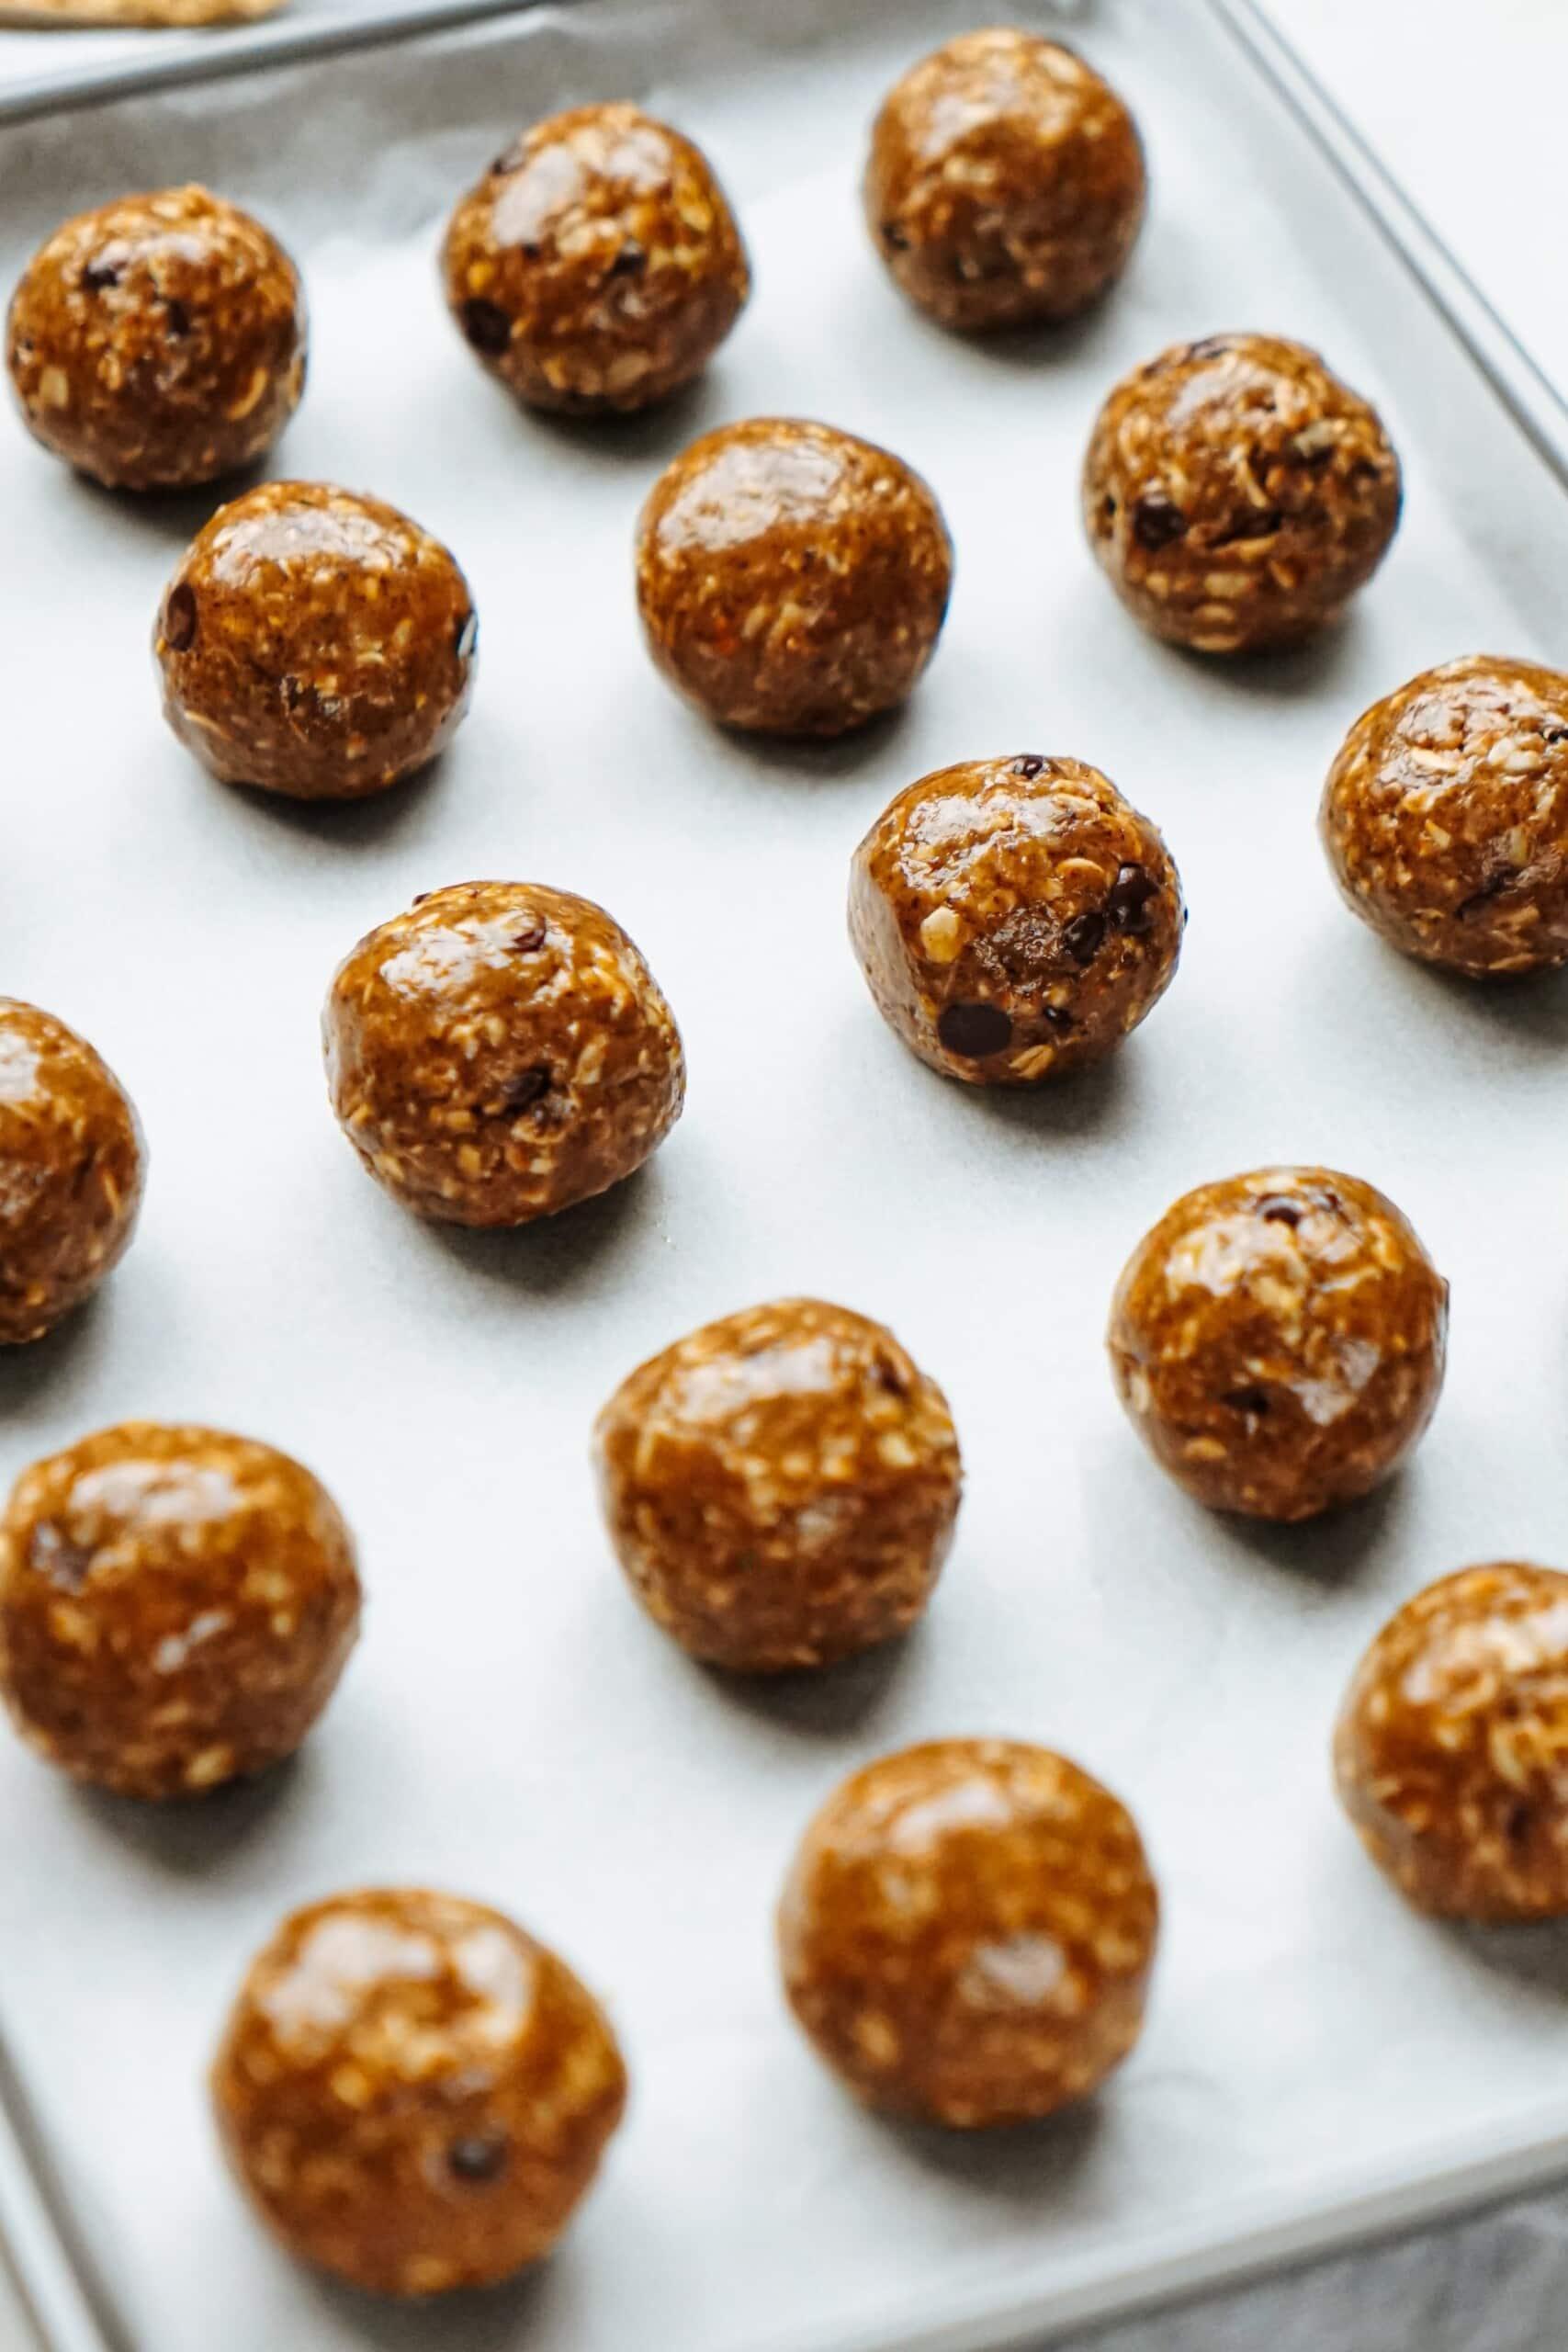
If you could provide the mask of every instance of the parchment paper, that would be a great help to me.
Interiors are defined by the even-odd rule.
[[[197,1416],[276,1440],[321,1470],[359,1531],[372,1600],[365,1648],[330,1719],[295,1770],[207,1809],[157,1815],[75,1796],[7,1745],[0,1753],[0,2015],[53,2133],[97,2253],[148,2352],[328,2352],[345,2345],[556,2352],[751,2352],[982,2342],[998,2312],[1102,2307],[1111,2279],[1379,2183],[1410,2191],[1483,2148],[1543,2149],[1567,2129],[1559,1942],[1461,1938],[1411,1919],[1362,1860],[1326,1794],[1326,1725],[1355,1655],[1389,1606],[1436,1573],[1475,1556],[1563,1557],[1563,991],[1476,996],[1398,963],[1338,910],[1312,836],[1321,775],[1356,711],[1422,664],[1480,647],[1562,657],[1565,516],[1427,316],[1190,6],[1109,0],[1069,16],[1148,125],[1157,191],[1153,227],[1121,298],[1077,334],[1019,346],[959,345],[907,314],[867,249],[853,201],[866,119],[895,70],[972,8],[593,5],[523,25],[13,131],[0,154],[6,274],[62,212],[131,185],[200,175],[263,209],[301,255],[315,312],[311,390],[274,469],[376,489],[447,537],[471,573],[483,621],[477,708],[439,774],[377,808],[290,813],[209,785],[161,730],[145,645],[157,593],[205,501],[130,506],[74,483],[10,429],[0,443],[9,689],[0,981],[93,1035],[141,1102],[154,1156],[144,1234],[99,1309],[53,1343],[0,1363],[0,1469],[127,1413]],[[282,1910],[337,1884],[428,1879],[499,1901],[562,1947],[611,2002],[637,2076],[633,2116],[567,2250],[519,2291],[441,2314],[383,2313],[300,2277],[263,2244],[216,2164],[199,2075],[243,1962]],[[1169,1929],[1145,2043],[1096,2109],[988,2149],[889,2130],[850,2110],[783,2015],[770,1951],[771,1902],[804,1818],[856,1760],[919,1736],[987,1728],[1061,1745],[1134,1804],[1166,1888]],[[802,1288],[884,1315],[950,1390],[971,1473],[959,1544],[929,1626],[898,1655],[816,1687],[750,1694],[691,1669],[631,1609],[598,1530],[583,1454],[592,1410],[634,1361],[709,1314]],[[367,1183],[324,1107],[314,1023],[332,965],[355,936],[423,888],[510,872],[589,891],[627,923],[673,1000],[694,1067],[688,1117],[644,1179],[567,1222],[504,1240],[444,1237],[411,1223]],[[1412,1215],[1455,1285],[1453,1373],[1417,1467],[1360,1512],[1291,1536],[1253,1532],[1191,1510],[1141,1457],[1109,1392],[1099,1340],[1113,1275],[1146,1224],[1188,1183],[1274,1158],[1326,1159],[1381,1182]],[[1029,748],[1096,759],[1167,829],[1194,910],[1178,986],[1113,1069],[1034,1102],[967,1094],[921,1072],[875,1019],[841,935],[848,854],[892,790],[945,760]],[[820,414],[899,448],[938,488],[959,542],[958,591],[944,648],[908,716],[836,751],[741,748],[671,699],[637,644],[627,541],[654,470],[704,424],[760,410]],[[1314,339],[1387,411],[1409,467],[1409,519],[1395,556],[1349,626],[1313,653],[1235,673],[1162,652],[1122,616],[1080,544],[1074,482],[1094,407],[1117,373],[1177,336],[1255,322]],[[522,418],[477,372],[441,313],[431,256],[448,202],[516,124],[560,102],[632,93],[703,138],[742,207],[759,272],[756,302],[702,391],[668,414],[603,434]]]

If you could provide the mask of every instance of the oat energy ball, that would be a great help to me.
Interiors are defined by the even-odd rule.
[[[860,844],[852,865],[849,912],[851,938],[876,1005],[895,1031],[928,1067],[973,1084],[1028,1085],[1061,1077],[1106,1057],[1154,1007],[1176,973],[1185,916],[1179,877],[1160,834],[1099,771],[1077,761],[1029,755],[962,763],[924,777],[897,796]]]
[[[1179,1200],[1139,1245],[1121,1274],[1107,1335],[1114,1383],[1129,1418],[1156,1460],[1200,1503],[1274,1521],[1298,1521],[1367,1494],[1403,1463],[1427,1427],[1442,1387],[1449,1290],[1400,1210],[1367,1182],[1318,1168],[1274,1167],[1200,1187]]]
[[[686,1067],[671,1010],[637,947],[604,909],[573,895],[526,883],[475,882],[428,893],[362,940],[336,971],[323,1012],[323,1041],[332,1107],[369,1172],[403,1205],[437,1221],[477,1227],[517,1227],[600,1193],[637,1170],[670,1133],[683,1106]]]
[[[1141,229],[1146,206],[1145,164],[1137,128],[1118,94],[1070,49],[1023,29],[995,28],[962,35],[917,63],[892,89],[875,122],[863,191],[867,220],[883,259],[906,295],[945,327],[975,331],[1064,321],[1088,309],[1122,274]]]
[[[1425,673],[1367,711],[1352,729],[1327,779],[1320,826],[1331,869],[1348,904],[1390,944],[1404,953],[1473,978],[1510,978],[1568,964],[1568,675],[1525,662],[1475,655]]]
[[[1382,563],[1397,529],[1402,496],[1400,463],[1375,410],[1334,377],[1314,352],[1278,337],[1232,334],[1169,350],[1120,383],[1100,413],[1082,479],[1084,515],[1091,548],[1125,605],[1156,636],[1201,651],[1229,655],[1292,645],[1331,622]]]
[[[957,2128],[1004,2126],[1040,2118],[1094,2090],[1132,2049],[1140,2032],[1158,1929],[1158,1898],[1135,1825],[1122,1803],[1077,1765],[1037,1747],[997,1739],[953,1739],[920,1745],[875,1762],[843,1783],[809,1826],[782,1896],[777,1928],[785,1988],[795,2015],[827,2063],[869,2106]]]
[[[306,305],[295,265],[269,232],[247,214],[195,186],[124,198],[66,221],[35,254],[12,297],[6,329],[6,364],[24,420],[37,439],[73,468],[111,487],[143,490],[200,485],[254,462],[273,445],[299,402],[306,369]]]
[[[906,699],[935,650],[952,591],[953,548],[941,511],[924,481],[890,453],[825,424],[757,418],[698,438],[660,477],[642,511],[636,555],[639,607],[650,653],[671,684],[715,719],[736,729],[815,736],[837,736]]]
[[[949,1549],[962,1487],[959,1448],[944,1396],[885,1328],[841,1306],[799,1298],[745,1310],[693,1332],[634,1372],[608,1402],[596,1425],[596,1458],[603,1506],[615,1552],[637,1596],[656,1622],[694,1657],[737,1672],[769,1673],[828,1665],[905,1633],[923,1613]]]
[[[549,2252],[590,2184],[625,2108],[626,2073],[614,2034],[600,2007],[562,1961],[506,1917],[472,1901],[420,1890],[347,1893],[292,1915],[254,1962],[235,2005],[212,2072],[217,2125],[234,2173],[266,2226],[293,2256],[372,2293],[414,2298],[497,2283]]]
[[[1372,1643],[1352,1681],[1336,1729],[1334,1758],[1339,1797],[1373,1861],[1417,1908],[1442,1916],[1495,1924],[1568,1916],[1568,1575],[1509,1561],[1468,1568],[1433,1584],[1402,1607]]]
[[[0,1345],[37,1340],[86,1300],[121,1259],[134,1233],[143,1193],[146,1155],[138,1114],[121,1085],[89,1044],[63,1023],[30,1004],[0,996]]]
[[[207,1429],[133,1421],[100,1432],[25,1471],[13,1488],[0,1529],[0,1693],[28,1744],[73,1779],[141,1799],[193,1794],[272,1766],[298,1749],[329,1701],[356,1637],[361,1600],[352,1541],[330,1496],[302,1465],[268,1445]]]
[[[447,301],[459,329],[484,366],[533,407],[583,414],[639,410],[663,399],[698,374],[734,325],[750,293],[748,259],[739,231],[706,158],[690,141],[627,104],[581,107],[535,125],[503,153],[458,204],[448,225],[442,263]]]
[[[220,509],[189,546],[164,594],[153,635],[165,717],[179,740],[220,780],[307,800],[355,799],[378,792],[430,761],[446,747],[466,713],[476,665],[478,618],[467,582],[449,550],[398,510],[380,501],[321,484],[269,481]]]

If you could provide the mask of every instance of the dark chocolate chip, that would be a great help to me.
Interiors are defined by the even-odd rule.
[[[166,321],[169,332],[175,339],[186,337],[191,332],[192,322],[190,313],[185,303],[175,298],[165,301]]]
[[[1188,360],[1201,361],[1226,356],[1233,346],[1233,340],[1228,334],[1207,338],[1188,345],[1185,356]]]
[[[1132,533],[1141,548],[1151,552],[1157,552],[1183,537],[1189,527],[1185,514],[1163,491],[1154,490],[1141,494],[1134,504],[1132,514]]]
[[[178,582],[170,591],[165,602],[164,616],[164,636],[168,646],[176,652],[187,650],[195,640],[197,631],[197,606],[195,593],[186,582]]]
[[[908,1380],[898,1367],[885,1359],[878,1358],[872,1367],[872,1376],[876,1385],[885,1391],[899,1397],[906,1397],[909,1392]]]
[[[1286,1196],[1275,1194],[1262,1197],[1257,1204],[1257,1214],[1266,1221],[1283,1225],[1292,1229],[1299,1227],[1306,1212],[1301,1204]]]
[[[1541,729],[1543,742],[1549,746],[1555,746],[1568,741],[1568,726],[1550,722]]]
[[[522,953],[533,953],[542,946],[547,936],[547,926],[544,921],[536,919],[513,937],[510,943],[513,949]]]
[[[1048,1026],[1061,1034],[1068,1033],[1074,1026],[1073,1016],[1064,1008],[1044,1004],[1040,1009],[1040,1016]]]
[[[1506,891],[1518,878],[1518,869],[1501,866],[1484,878],[1480,888],[1459,905],[1455,911],[1457,919],[1465,921],[1481,912],[1499,896]]]
[[[525,151],[523,142],[519,141],[514,142],[495,158],[491,166],[491,174],[499,175],[508,175],[521,167],[525,159]]]
[[[1106,911],[1113,926],[1122,933],[1138,934],[1148,931],[1153,923],[1152,904],[1159,897],[1159,885],[1140,864],[1122,864],[1107,899]]]
[[[551,1072],[547,1068],[537,1067],[521,1073],[508,1083],[502,1093],[502,1106],[507,1113],[513,1114],[528,1109],[547,1093],[551,1084]]]
[[[1065,927],[1062,935],[1063,944],[1069,956],[1082,967],[1092,962],[1103,943],[1106,931],[1106,918],[1100,911],[1088,911],[1077,917]]]
[[[947,1050],[966,1059],[983,1058],[1004,1050],[1010,1041],[1012,1034],[1011,1017],[996,1006],[987,1003],[957,1002],[944,1008],[937,1023],[939,1040]]]
[[[454,2176],[466,2182],[485,2183],[497,2178],[505,2168],[508,2157],[508,2143],[502,2136],[473,2136],[453,2142],[447,2151],[447,2164]]]
[[[488,356],[499,356],[508,349],[512,333],[512,320],[498,305],[480,299],[474,299],[463,303],[461,313],[463,334],[475,349]]]
[[[119,266],[107,260],[96,259],[87,263],[82,271],[81,283],[85,290],[96,292],[118,284],[120,277]]]
[[[1102,500],[1101,512],[1102,520],[1106,525],[1113,522],[1118,511],[1119,502],[1114,494],[1107,493]]]
[[[1016,773],[1029,780],[1042,774],[1046,763],[1044,759],[1038,755],[1027,755],[1017,759],[1012,763]]]
[[[1506,1808],[1503,1821],[1504,1835],[1509,1843],[1517,1847],[1529,1841],[1535,1824],[1535,1807],[1528,1799],[1517,1798]]]
[[[544,249],[542,243],[533,241],[523,241],[517,248],[525,261],[535,262],[541,258]]]
[[[1236,1411],[1249,1418],[1259,1418],[1267,1415],[1270,1409],[1270,1399],[1266,1390],[1257,1386],[1247,1386],[1229,1393],[1224,1398],[1224,1403]]]
[[[416,895],[411,903],[413,908],[423,904],[436,894],[434,891],[425,891]]]
[[[906,251],[910,243],[908,232],[896,221],[886,220],[881,225],[880,234],[884,244],[896,251]]]
[[[466,662],[471,658],[477,646],[478,628],[477,612],[471,607],[457,626],[455,642],[455,650],[457,660]]]
[[[647,266],[647,254],[643,247],[632,240],[623,244],[610,265],[609,275],[613,277],[638,276]]]
[[[286,708],[291,714],[296,713],[307,699],[308,690],[303,682],[291,674],[285,674],[280,682],[280,695]]]

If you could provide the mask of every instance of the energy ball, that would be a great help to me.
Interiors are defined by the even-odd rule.
[[[887,451],[824,424],[758,418],[721,428],[698,439],[661,474],[641,513],[637,554],[638,604],[649,651],[671,683],[711,718],[728,727],[789,735],[834,737],[899,704],[909,695],[934,651],[952,591],[953,548],[942,513],[925,481]]]
[[[1352,729],[1328,776],[1321,814],[1321,833],[1334,876],[1348,904],[1389,944],[1407,955],[1473,978],[1510,978],[1568,964],[1568,675],[1529,662],[1475,655],[1423,673],[1369,710]]]
[[[203,1428],[132,1421],[100,1432],[25,1471],[13,1488],[0,1529],[0,1692],[27,1743],[71,1777],[131,1797],[158,1800],[190,1795],[263,1770],[298,1749],[330,1700],[358,1633],[360,1590],[352,1540],[330,1496],[301,1464],[268,1445]]]
[[[134,1233],[143,1194],[146,1152],[137,1112],[116,1078],[89,1044],[63,1023],[32,1005],[0,996],[0,1346],[38,1340],[89,1298],[122,1257]]]
[[[739,1673],[769,1674],[829,1665],[903,1634],[922,1615],[949,1550],[962,1487],[959,1448],[945,1398],[884,1327],[840,1306],[798,1298],[744,1310],[693,1332],[632,1373],[604,1408],[595,1431],[601,1498],[613,1544],[634,1592],[655,1621],[694,1658]]]
[[[1339,1796],[1370,1856],[1414,1905],[1430,1914],[1486,1923],[1524,1922],[1568,1915],[1568,1576],[1530,1565],[1510,1562],[1466,1568],[1430,1586],[1402,1607],[1372,1643],[1351,1682],[1335,1734],[1334,1761]]]
[[[1107,1336],[1114,1383],[1127,1415],[1155,1459],[1196,1499],[1209,1507],[1280,1522],[1299,1521],[1367,1494],[1403,1463],[1427,1427],[1442,1388],[1449,1292],[1407,1220],[1383,1194],[1359,1179],[1314,1167],[1275,1167],[1201,1186],[1179,1199],[1134,1251],[1115,1291]]]
[[[422,1891],[372,1891],[338,1895],[289,1917],[250,1967],[212,2070],[218,2129],[234,2174],[267,2228],[291,2255],[373,2294],[419,2298],[498,2283],[549,2252],[587,2189],[625,2108],[626,2076],[615,2039],[602,2009],[565,1962],[501,1913],[457,1896]]]
[[[748,256],[737,223],[705,156],[689,140],[628,104],[580,107],[536,125],[504,153],[458,204],[448,225],[442,263],[447,301],[459,329],[485,368],[533,407],[584,414],[637,411],[662,400],[698,375],[731,329],[750,297]]]
[[[601,1193],[641,1167],[669,1134],[683,1106],[686,1066],[671,1010],[637,947],[605,911],[587,899],[536,885],[491,881],[458,885],[427,894],[362,940],[336,971],[323,1012],[323,1041],[332,1107],[368,1171],[402,1205],[436,1221],[473,1227],[517,1227]]]
[[[24,421],[36,438],[72,467],[110,487],[141,491],[201,485],[250,464],[270,448],[299,405],[306,372],[306,310],[299,277],[288,255],[263,226],[241,209],[193,186],[124,198],[65,221],[34,255],[13,295],[7,321],[6,362]]]
[[[432,760],[448,742],[467,711],[475,669],[478,621],[468,582],[448,549],[398,510],[380,501],[321,484],[269,481],[220,509],[187,548],[163,598],[153,638],[166,718],[176,736],[218,779],[304,800],[348,800],[376,794]]]
[[[1027,755],[958,764],[924,777],[897,797],[862,842],[852,865],[849,917],[852,941],[879,1012],[919,1059],[940,1073],[976,1085],[1029,1085],[1062,1077],[1106,1057],[1156,1005],[1176,973],[1185,916],[1179,876],[1160,834],[1097,769],[1074,760]]]
[[[867,221],[888,271],[909,299],[944,327],[975,332],[1066,320],[1089,308],[1122,274],[1144,222],[1147,193],[1144,150],[1134,120],[1115,91],[1069,48],[1024,30],[999,27],[962,35],[916,64],[892,89],[877,119],[863,189]]]
[[[1091,548],[1124,605],[1156,637],[1208,654],[1245,653],[1295,644],[1332,622],[1379,567],[1397,530],[1403,496],[1400,463],[1376,411],[1332,375],[1318,356],[1296,343],[1261,335],[1228,334],[1173,348],[1121,382],[1101,410],[1088,453],[1083,481],[1084,515]]]
[[[1072,1762],[1034,1746],[996,1739],[950,1739],[918,1746],[876,1761],[844,1782],[810,1824],[784,1891],[777,1927],[785,1990],[795,2015],[823,2058],[855,2095],[874,2108],[964,2129],[1010,2125],[1042,2118],[1093,2091],[1134,2047],[1141,2029],[1157,1937],[1158,1897],[1134,1822],[1116,1797]]]

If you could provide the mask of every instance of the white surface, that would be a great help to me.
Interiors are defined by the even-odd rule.
[[[1365,1867],[1325,1792],[1325,1724],[1359,1645],[1396,1598],[1467,1556],[1561,1550],[1561,1231],[1560,993],[1477,999],[1395,962],[1337,910],[1311,835],[1321,773],[1354,712],[1422,663],[1487,641],[1545,654],[1561,648],[1568,523],[1420,308],[1187,8],[1111,0],[1075,18],[1148,123],[1162,199],[1132,281],[1100,321],[1049,353],[965,348],[909,318],[880,277],[852,212],[863,123],[894,63],[969,9],[911,6],[878,51],[818,48],[795,7],[762,72],[716,28],[701,85],[672,76],[669,14],[624,11],[314,71],[271,92],[237,86],[9,134],[4,269],[86,189],[191,172],[257,201],[301,253],[316,318],[312,388],[281,464],[376,487],[449,537],[472,575],[484,625],[476,713],[439,775],[381,808],[306,816],[207,785],[159,728],[144,642],[158,589],[201,504],[130,508],[77,486],[11,431],[0,442],[0,500],[29,576],[7,643],[12,673],[39,686],[0,887],[8,988],[51,1004],[97,1040],[141,1102],[154,1153],[146,1229],[99,1311],[56,1343],[0,1366],[1,1468],[127,1412],[201,1415],[292,1445],[324,1474],[361,1533],[372,1602],[366,1647],[328,1724],[293,1775],[208,1810],[160,1817],[78,1799],[7,1746],[0,1755],[0,2006],[148,2352],[442,2345],[461,2352],[746,2352],[762,2344],[910,2346],[946,2304],[1020,2306],[1242,2231],[1259,2211],[1440,2169],[1488,2134],[1523,2145],[1568,2126],[1568,2100],[1540,2115],[1559,2035],[1558,1945],[1469,1940],[1421,1927]],[[607,1996],[627,2040],[637,2098],[604,2182],[561,2259],[517,2295],[441,2315],[379,2314],[300,2278],[257,2237],[214,2164],[198,2075],[243,1958],[284,1907],[340,1883],[425,1876],[501,1901],[560,1944]],[[848,2109],[780,2013],[767,1917],[795,1834],[853,1760],[911,1737],[974,1727],[1040,1736],[1105,1773],[1145,1822],[1170,1925],[1146,2042],[1093,2115],[992,2149],[888,2131]],[[896,1660],[812,1690],[746,1697],[689,1669],[629,1609],[597,1529],[581,1453],[593,1408],[637,1357],[711,1312],[801,1286],[885,1314],[953,1395],[972,1477],[956,1554],[929,1628]],[[410,1223],[367,1184],[324,1109],[313,1024],[330,967],[355,934],[433,883],[512,870],[591,891],[626,921],[672,998],[694,1063],[688,1117],[645,1180],[573,1222],[507,1241],[442,1238]],[[1109,1395],[1098,1339],[1113,1273],[1144,1227],[1188,1182],[1274,1157],[1325,1157],[1387,1185],[1456,1283],[1450,1392],[1416,1472],[1368,1510],[1295,1536],[1256,1535],[1190,1510],[1141,1458]],[[969,1096],[922,1073],[875,1021],[840,934],[848,851],[892,789],[943,760],[1032,746],[1099,759],[1168,830],[1194,910],[1183,974],[1115,1070],[1034,1103]],[[701,424],[761,408],[816,411],[902,448],[942,493],[960,547],[949,638],[904,722],[825,755],[721,742],[665,695],[636,643],[626,543],[651,471]],[[1409,464],[1408,528],[1352,626],[1314,655],[1231,675],[1162,653],[1123,619],[1079,543],[1073,478],[1096,401],[1120,369],[1176,335],[1257,317],[1321,341],[1387,409]],[[478,374],[440,316],[429,253],[450,195],[519,120],[562,97],[640,89],[705,136],[741,203],[760,268],[758,300],[702,395],[676,414],[604,436],[520,419]],[[1237,187],[1250,190],[1247,243],[1223,232]]]

